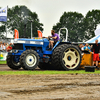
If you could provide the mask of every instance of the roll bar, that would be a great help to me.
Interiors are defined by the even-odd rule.
[[[66,31],[66,36],[65,40],[67,43],[68,33],[68,29],[66,28],[60,28],[59,33],[59,38],[61,34],[60,31],[63,29],[67,30]]]

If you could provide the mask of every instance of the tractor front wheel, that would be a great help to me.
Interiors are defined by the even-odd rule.
[[[19,56],[8,55],[7,58],[7,64],[11,69],[16,70],[20,69],[21,67],[19,60]]]
[[[39,56],[37,52],[33,50],[27,50],[23,52],[20,57],[20,61],[21,65],[23,68],[23,69],[28,70],[33,70],[38,66],[39,62]]]

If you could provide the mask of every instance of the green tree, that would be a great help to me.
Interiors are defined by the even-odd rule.
[[[5,30],[5,25],[3,23],[0,27],[0,38],[6,39],[5,38],[7,37],[4,36]]]
[[[20,38],[23,34],[25,36],[26,34],[27,37],[31,37],[31,20],[32,22],[32,30],[33,28],[32,32],[34,37],[38,35],[37,32],[37,30],[39,30],[43,31],[43,24],[39,22],[39,20],[38,16],[35,12],[31,12],[26,6],[18,6],[18,5],[14,7],[8,9],[7,23],[6,23],[3,25],[7,24],[7,26],[8,32],[13,33],[13,32],[15,28],[18,29]]]
[[[53,29],[57,32],[58,32],[60,28],[66,27],[68,30],[68,41],[74,42],[78,42],[83,40],[83,37],[85,33],[83,29],[83,23],[84,17],[81,13],[73,12],[67,12],[69,13],[64,12],[64,14],[60,17],[60,21],[54,26],[53,25]],[[64,35],[65,37],[65,34]]]
[[[84,20],[84,22],[85,34],[86,32],[85,36],[87,40],[93,37],[94,37],[95,33],[94,35],[94,32],[96,28],[97,24],[100,24],[100,10],[91,10],[93,11],[88,11],[88,14],[87,12],[86,16]]]

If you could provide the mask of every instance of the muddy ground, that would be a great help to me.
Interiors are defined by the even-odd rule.
[[[100,74],[65,74],[63,75],[0,75],[0,100],[100,100]],[[0,64],[0,70],[6,70],[11,71],[11,69],[10,69],[5,65],[1,66]],[[21,68],[20,72],[22,70]],[[34,74],[34,71],[33,72]]]

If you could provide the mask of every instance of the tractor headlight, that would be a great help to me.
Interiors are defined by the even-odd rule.
[[[14,39],[14,43],[17,43],[19,41],[16,39]]]
[[[14,49],[9,52],[11,53],[18,53],[18,50],[14,50]]]
[[[18,50],[15,50],[15,53],[18,53]]]

